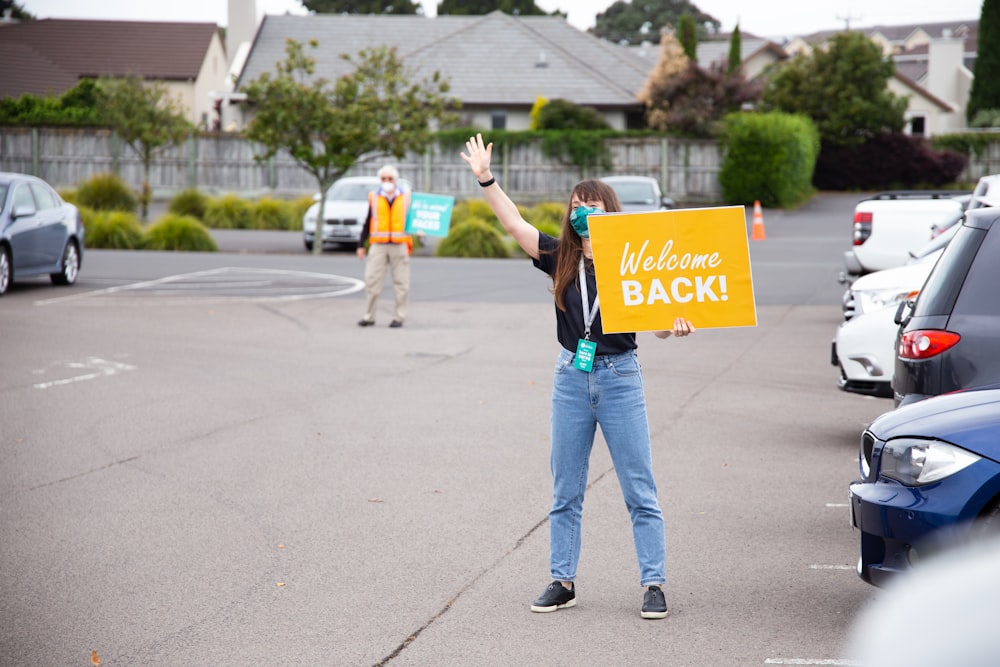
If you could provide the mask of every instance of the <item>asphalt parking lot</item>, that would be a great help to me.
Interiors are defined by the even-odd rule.
[[[683,340],[639,339],[668,547],[667,620],[640,620],[641,595],[627,514],[602,440],[595,445],[585,513],[577,608],[535,615],[527,607],[548,581],[548,426],[550,375],[557,348],[546,280],[525,261],[414,259],[411,316],[404,329],[389,330],[387,290],[378,326],[359,329],[361,264],[350,252],[308,256],[294,232],[289,250],[251,250],[235,236],[219,255],[88,251],[78,286],[56,290],[43,281],[19,283],[1,301],[4,367],[0,405],[0,664],[85,665],[96,650],[102,665],[681,665],[854,664],[843,646],[851,621],[877,593],[854,574],[858,539],[848,523],[847,484],[857,475],[857,442],[862,428],[892,403],[839,392],[829,358],[830,337],[841,318],[837,272],[848,241],[854,196],[824,195],[795,212],[765,212],[768,238],[751,245],[759,324],[756,328],[707,330]]]

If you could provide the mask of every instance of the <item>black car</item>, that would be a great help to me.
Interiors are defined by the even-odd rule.
[[[896,405],[903,405],[943,393],[1000,382],[1000,208],[980,208],[966,212],[965,220],[941,256],[915,302],[902,303],[895,318],[901,325],[897,339],[897,352],[892,386]]]
[[[14,280],[47,274],[55,285],[70,285],[76,281],[81,264],[84,248],[84,227],[77,207],[67,203],[44,181],[31,175],[0,172],[0,297],[6,292]]]

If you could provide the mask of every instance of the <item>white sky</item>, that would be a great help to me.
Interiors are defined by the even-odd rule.
[[[851,26],[892,25],[978,19],[983,0],[750,0],[694,0],[698,8],[720,20],[724,31],[729,31],[739,22],[742,32],[771,37],[786,36],[840,28],[849,22]],[[19,0],[19,4],[40,18],[75,18],[137,20],[207,21],[226,26],[228,0]],[[548,12],[557,9],[567,11],[570,23],[582,30],[593,26],[595,15],[605,10],[615,0],[536,0],[537,5]],[[299,0],[256,0],[258,14],[305,13]],[[437,0],[421,0],[428,16],[436,11]]]

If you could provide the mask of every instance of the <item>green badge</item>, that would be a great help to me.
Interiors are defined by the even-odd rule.
[[[579,339],[576,354],[574,360],[574,367],[585,372],[591,372],[595,356],[597,346],[595,342],[583,339]]]

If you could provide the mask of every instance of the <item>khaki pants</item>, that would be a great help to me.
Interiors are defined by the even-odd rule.
[[[365,276],[367,303],[364,319],[371,321],[375,320],[377,301],[383,289],[386,269],[390,269],[395,298],[393,319],[401,322],[405,321],[410,279],[409,255],[407,245],[403,243],[377,243],[371,245],[368,251],[365,268]]]

